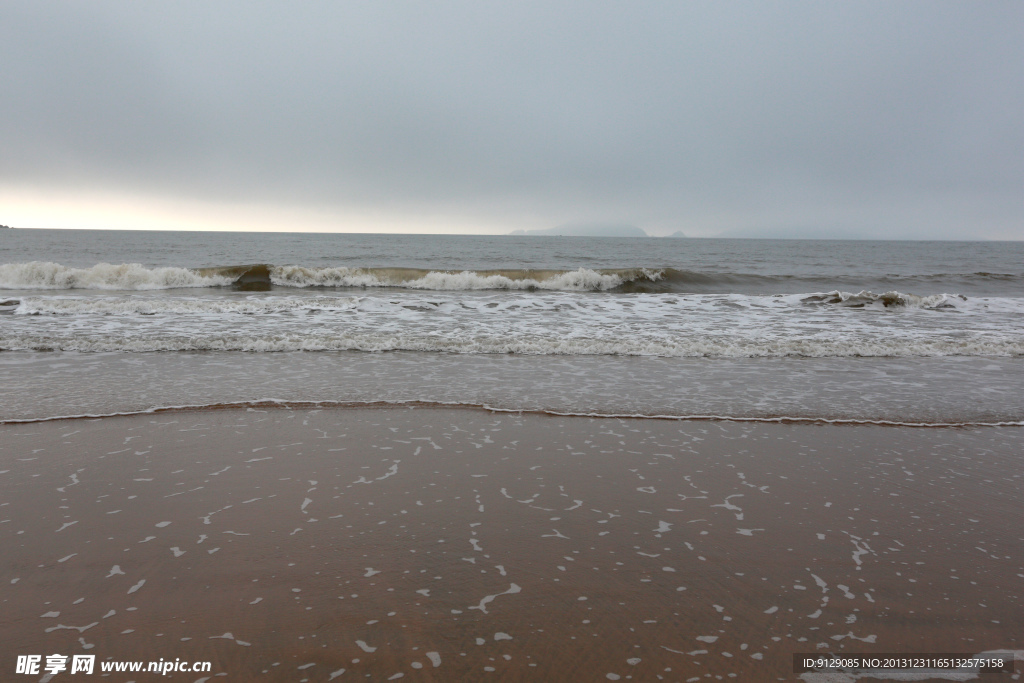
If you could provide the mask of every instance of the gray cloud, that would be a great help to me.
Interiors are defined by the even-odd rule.
[[[1024,236],[1024,6],[1016,2],[930,3],[446,3],[438,7],[411,3],[89,3],[12,2],[0,4],[1,182],[108,188],[190,198],[395,211],[450,211],[535,229],[569,220],[629,220],[653,232],[711,233],[725,229],[819,228],[856,234],[922,237]]]

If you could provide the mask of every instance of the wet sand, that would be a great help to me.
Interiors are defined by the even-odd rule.
[[[35,680],[13,674],[17,654],[95,654],[98,660],[211,660],[210,680],[326,681],[331,680],[794,680],[793,652],[972,652],[1024,649],[1024,474],[1020,428],[941,429],[580,418],[491,413],[480,409],[406,408],[313,410],[216,410],[0,426],[0,638],[4,679]],[[159,674],[113,674],[112,680],[158,680]],[[174,673],[163,680],[204,680],[199,674]]]

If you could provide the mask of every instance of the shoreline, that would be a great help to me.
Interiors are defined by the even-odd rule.
[[[0,352],[0,420],[138,413],[164,407],[226,405],[271,400],[298,406],[378,403],[482,406],[512,411],[535,410],[590,416],[732,417],[776,420],[780,418],[936,425],[1005,424],[1024,421],[1024,364],[1005,359],[973,358],[894,360],[849,359],[844,361],[816,359],[721,361],[612,357],[472,356],[402,352],[374,354],[362,352],[254,354],[227,351],[215,353],[118,354]]]
[[[785,415],[769,416],[714,415],[708,414],[681,415],[661,414],[577,412],[532,408],[519,409],[498,407],[483,403],[465,403],[417,400],[398,401],[343,401],[258,399],[216,403],[157,406],[138,410],[95,414],[91,413],[25,418],[0,419],[0,425],[34,424],[58,421],[91,420],[125,417],[225,410],[255,409],[260,410],[336,410],[424,408],[444,410],[478,410],[490,413],[558,417],[599,419],[654,420],[678,422],[715,422],[781,424],[789,425],[872,426],[903,428],[981,428],[1024,427],[1024,421],[1009,421],[911,422],[857,418],[835,418]]]
[[[314,681],[404,677],[416,680],[499,677],[503,680],[674,680],[735,675],[740,680],[824,680],[791,672],[794,652],[975,652],[1024,649],[1019,616],[1024,605],[1019,453],[1022,431],[1015,429],[896,429],[880,426],[573,417],[435,406],[389,405],[291,409],[252,406],[0,425],[0,534],[6,551],[0,581],[5,668],[20,654],[96,654],[98,659],[212,661],[212,676]]]

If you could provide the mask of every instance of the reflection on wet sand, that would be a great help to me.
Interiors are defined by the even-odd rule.
[[[567,680],[792,680],[793,652],[970,652],[1024,648],[1021,625],[1024,560],[1021,555],[1019,428],[941,429],[569,418],[438,408],[206,411],[3,426],[0,448],[0,535],[3,539],[0,629],[10,667],[16,654],[95,653],[98,660],[210,659],[214,673],[242,680]]]

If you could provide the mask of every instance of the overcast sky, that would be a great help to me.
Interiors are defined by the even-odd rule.
[[[0,7],[0,223],[24,227],[119,227],[495,233],[582,221],[628,221],[653,234],[743,234],[911,238],[1024,239],[1024,2],[956,2],[526,2],[56,2],[7,0]]]

